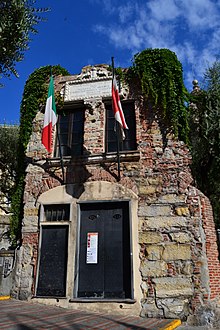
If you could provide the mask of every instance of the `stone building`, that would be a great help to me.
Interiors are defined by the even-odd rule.
[[[17,254],[17,266],[12,296],[19,299],[32,299],[45,303],[74,308],[134,314],[149,317],[186,318],[198,304],[217,297],[220,287],[220,276],[216,236],[211,207],[208,199],[193,186],[189,165],[191,161],[189,151],[184,143],[175,139],[172,135],[167,135],[165,142],[162,130],[156,117],[146,105],[140,92],[130,90],[128,86],[122,85],[120,93],[124,112],[129,129],[125,131],[126,137],[120,145],[120,179],[119,181],[114,126],[114,118],[111,106],[111,73],[106,65],[83,67],[81,74],[55,78],[55,86],[64,98],[64,107],[53,135],[53,152],[49,156],[41,143],[41,134],[44,114],[39,111],[33,123],[33,131],[26,153],[28,164],[26,171],[24,199],[24,215],[22,231],[22,245]],[[60,149],[63,156],[63,169],[60,157]]]

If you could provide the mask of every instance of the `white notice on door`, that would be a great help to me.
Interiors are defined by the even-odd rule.
[[[97,264],[98,260],[97,256],[98,254],[98,233],[96,232],[94,233],[87,233],[87,246],[86,263],[89,264]]]

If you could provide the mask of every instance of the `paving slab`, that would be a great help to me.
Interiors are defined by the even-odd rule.
[[[146,330],[172,330],[176,328],[181,324],[181,320],[166,319],[144,318],[127,315],[113,315],[92,313],[71,309],[67,309],[35,303],[25,301],[21,301],[12,299],[0,300],[0,329],[22,330],[41,329],[61,330],[62,329],[75,329],[79,330],[88,329],[119,330],[123,329]]]

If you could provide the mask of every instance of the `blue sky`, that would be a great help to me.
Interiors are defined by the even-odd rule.
[[[175,52],[182,64],[185,84],[190,90],[192,79],[201,80],[204,71],[220,54],[219,48],[220,42],[220,0],[92,0],[82,0],[78,1],[68,0],[36,0],[37,7],[50,7],[51,11],[42,15],[48,20],[38,25],[39,34],[33,35],[30,49],[26,52],[24,61],[18,64],[17,68],[20,78],[2,79],[5,87],[0,89],[0,100],[1,104],[0,123],[19,123],[20,104],[25,83],[29,75],[36,69],[42,66],[59,64],[73,74],[80,73],[82,67],[89,64],[111,63],[111,56],[115,57],[115,66],[127,67],[132,64],[133,55],[146,48],[167,48]]]

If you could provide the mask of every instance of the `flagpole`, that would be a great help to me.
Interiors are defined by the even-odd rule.
[[[57,120],[56,126],[57,136],[59,147],[59,151],[61,166],[63,181],[62,183],[64,186],[65,182],[65,178],[64,169],[63,158],[61,146],[60,141],[59,129],[58,125],[58,121]],[[50,71],[51,77],[53,77],[52,70],[52,64],[50,67]]]
[[[118,177],[117,181],[120,181],[121,177],[120,160],[120,150],[119,145],[120,147],[119,131],[119,124],[115,118],[116,135],[117,154],[117,158],[118,172]],[[114,70],[114,57],[110,58],[112,59],[112,83],[113,85],[114,73],[115,73]],[[113,109],[113,106],[112,107]]]
[[[56,124],[57,136],[59,147],[59,151],[61,166],[62,171],[63,183],[62,183],[64,186],[65,182],[65,178],[64,169],[63,158],[61,146],[60,141],[59,128],[58,123]]]

